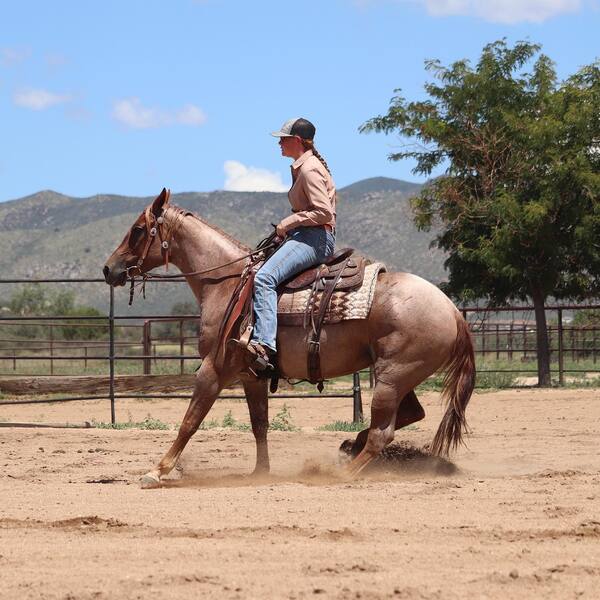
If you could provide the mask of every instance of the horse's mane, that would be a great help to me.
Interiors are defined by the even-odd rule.
[[[223,230],[219,227],[213,224],[208,222],[204,219],[194,212],[188,209],[183,209],[177,205],[171,204],[170,206],[180,210],[193,217],[228,240],[229,241],[242,251],[247,252],[250,250],[250,247],[244,244],[238,240],[228,233]]]

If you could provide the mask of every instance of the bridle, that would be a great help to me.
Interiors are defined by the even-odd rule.
[[[165,268],[168,272],[170,250],[172,241],[177,231],[181,225],[184,217],[191,213],[178,207],[173,207],[169,205],[170,195],[170,190],[167,190],[161,214],[157,217],[152,210],[152,205],[147,206],[144,211],[144,225],[146,238],[143,250],[136,263],[126,268],[127,277],[135,277],[130,271],[137,269],[139,275],[143,275],[142,270],[142,266],[147,257],[151,247],[155,239],[160,240],[161,252],[164,258]],[[175,212],[174,218],[170,220],[165,219],[166,213],[168,209]]]
[[[141,279],[142,294],[145,299],[145,282],[152,279],[160,279],[165,280],[204,275],[245,260],[250,259],[241,272],[214,278],[204,278],[204,282],[215,284],[228,279],[241,277],[251,269],[254,265],[263,260],[265,252],[280,245],[274,241],[275,233],[269,236],[260,242],[254,250],[238,258],[208,269],[174,274],[161,274],[143,273],[142,266],[155,239],[159,240],[166,270],[168,270],[170,252],[175,235],[181,226],[184,218],[194,213],[169,204],[171,190],[167,190],[161,214],[157,217],[152,210],[152,205],[147,206],[144,211],[144,225],[146,236],[143,250],[136,263],[125,268],[126,276],[130,281],[129,305],[133,303],[134,291],[137,276]],[[173,219],[165,219],[167,210],[174,211]]]

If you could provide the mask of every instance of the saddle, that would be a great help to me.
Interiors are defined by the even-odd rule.
[[[364,271],[367,260],[361,256],[353,256],[354,250],[350,248],[345,248],[336,252],[321,264],[301,272],[278,287],[278,293],[293,292],[313,286],[316,281],[321,281],[324,287],[327,281],[336,279],[335,290],[350,290],[361,286],[364,276]]]
[[[323,379],[320,366],[320,338],[323,322],[334,291],[349,291],[360,287],[363,281],[367,259],[361,256],[354,256],[353,248],[345,248],[338,251],[321,264],[301,272],[279,286],[277,290],[278,295],[311,288],[310,296],[304,316],[303,325],[307,329],[309,322],[312,330],[308,338],[307,359],[308,380],[316,385],[321,392],[323,388]],[[251,335],[253,318],[252,307],[252,293],[255,274],[259,266],[259,262],[249,269],[236,288],[225,312],[225,317],[221,327],[220,337],[224,350],[231,333],[240,332],[240,339],[249,341]],[[272,377],[271,390],[276,389],[277,377]]]

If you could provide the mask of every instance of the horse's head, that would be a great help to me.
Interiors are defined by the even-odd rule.
[[[161,226],[163,222],[163,215],[168,207],[170,192],[164,188],[157,197],[138,217],[128,231],[120,244],[109,257],[103,269],[104,277],[108,285],[117,286],[124,286],[129,276],[144,273],[155,268],[165,261],[165,254],[169,249],[169,241],[161,239]]]

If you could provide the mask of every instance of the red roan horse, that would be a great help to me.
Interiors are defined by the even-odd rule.
[[[383,272],[379,274],[369,318],[325,325],[321,337],[322,374],[326,379],[349,374],[373,365],[375,379],[369,428],[359,433],[353,447],[353,459],[345,468],[354,477],[393,439],[395,430],[424,418],[425,413],[412,390],[437,370],[445,369],[444,394],[448,407],[431,445],[432,454],[446,455],[460,444],[466,427],[465,410],[474,387],[475,371],[473,346],[467,324],[452,302],[435,286],[412,274]],[[185,274],[210,270],[210,280],[200,274],[186,276],[201,308],[199,354],[205,358],[197,374],[194,392],[174,443],[155,468],[142,477],[142,487],[158,487],[161,478],[173,469],[189,439],[197,430],[223,388],[236,380],[241,380],[247,400],[257,451],[255,473],[269,472],[269,460],[267,443],[268,413],[267,381],[247,374],[242,351],[238,348],[219,349],[217,339],[226,304],[237,282],[232,275],[241,271],[243,262],[234,262],[250,250],[227,234],[196,216],[168,204],[169,193],[164,190],[138,218],[104,266],[105,281],[112,286],[124,286],[129,276],[147,272],[163,263],[166,257]],[[301,327],[280,327],[278,331],[278,356],[282,377],[307,378],[306,343],[308,331]]]

